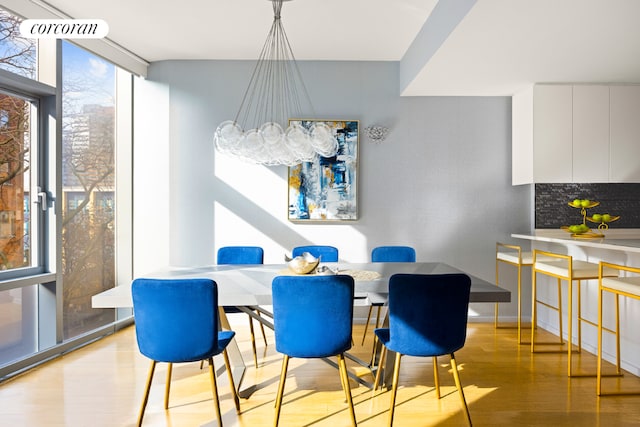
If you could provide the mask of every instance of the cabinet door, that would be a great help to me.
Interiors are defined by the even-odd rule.
[[[610,86],[611,118],[610,149],[610,176],[611,182],[640,182],[640,86],[614,86]]]
[[[564,183],[571,182],[573,177],[572,168],[572,86],[568,85],[535,85],[534,90],[533,123],[533,139],[534,143],[533,154],[534,181],[538,183]]]
[[[572,182],[581,183],[605,183],[609,181],[609,87],[605,85],[573,85],[573,177]]]

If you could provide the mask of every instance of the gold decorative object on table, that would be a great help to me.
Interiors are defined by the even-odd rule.
[[[286,262],[287,260],[288,268],[296,274],[309,274],[315,271],[318,266],[320,262],[320,257],[317,258],[308,252],[305,252],[301,255],[292,258],[285,257]]]
[[[608,229],[608,223],[618,220],[621,216],[615,216],[608,214],[594,214],[590,216],[587,216],[587,209],[589,209],[600,205],[600,202],[587,199],[575,199],[567,204],[571,207],[581,209],[582,223],[568,226],[563,226],[560,228],[572,234],[570,235],[575,238],[605,238],[604,231]],[[587,221],[599,224],[597,228],[597,232],[592,230],[587,224]]]
[[[292,258],[285,255],[285,260],[287,263],[287,269],[282,270],[277,274],[284,275],[333,275],[337,274],[348,275],[352,277],[357,281],[371,281],[381,279],[381,274],[375,271],[361,270],[339,270],[337,267],[333,268],[326,266],[319,266],[321,256],[316,258],[308,252],[303,252],[302,255]]]

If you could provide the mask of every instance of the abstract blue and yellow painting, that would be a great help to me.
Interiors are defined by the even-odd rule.
[[[359,121],[294,120],[290,123],[298,123],[309,129],[314,122],[323,121],[331,128],[332,132],[338,143],[338,150],[335,156],[327,158],[319,156],[312,162],[305,162],[289,168],[288,185],[289,183],[288,216],[289,220],[296,222],[317,221],[345,221],[357,219],[357,177],[358,155]]]

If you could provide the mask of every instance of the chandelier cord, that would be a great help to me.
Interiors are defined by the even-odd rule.
[[[315,117],[315,111],[298,65],[281,20],[282,0],[273,0],[274,20],[261,51],[248,85],[246,89],[234,121],[245,125],[250,124],[254,127],[263,122],[274,122],[286,125],[286,121],[293,115],[299,118],[302,113],[302,105],[299,99],[302,95],[308,105],[310,113]]]
[[[270,166],[281,165],[291,166],[305,162],[311,162],[319,156],[332,157],[338,153],[338,141],[333,130],[323,121],[303,121],[302,112],[315,116],[314,109],[281,19],[282,2],[290,0],[271,0],[274,14],[273,22],[254,68],[249,82],[234,120],[226,120],[218,126],[214,135],[214,143],[217,151],[254,163]]]

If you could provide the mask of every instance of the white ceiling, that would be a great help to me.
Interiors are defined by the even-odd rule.
[[[535,82],[640,82],[640,0],[477,0],[471,9],[405,88],[402,95],[426,96],[433,95],[510,95]],[[108,22],[110,39],[150,62],[168,59],[256,59],[273,19],[271,2],[266,0],[183,0],[176,2],[165,0],[46,0],[49,4],[73,18],[101,18]],[[400,61],[424,25],[439,25],[434,19],[427,21],[439,0],[296,0],[283,3],[282,20],[297,59]],[[465,4],[473,4],[475,0],[440,0]]]

